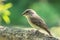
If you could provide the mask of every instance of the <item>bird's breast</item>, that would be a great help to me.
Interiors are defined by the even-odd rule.
[[[32,22],[31,19],[27,18],[28,22],[33,28],[40,29],[40,27],[39,27]]]

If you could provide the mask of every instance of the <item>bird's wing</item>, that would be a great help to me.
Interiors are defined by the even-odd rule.
[[[37,18],[31,18],[31,22],[37,26],[43,29],[47,32],[48,32],[48,34],[52,36],[45,22],[44,21],[44,20]]]
[[[37,18],[30,18],[31,22],[36,25],[42,28],[43,26],[43,28],[47,28],[47,26],[45,22],[44,21],[44,20]]]

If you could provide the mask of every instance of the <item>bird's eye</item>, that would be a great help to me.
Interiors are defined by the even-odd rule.
[[[26,11],[27,14],[29,11]]]

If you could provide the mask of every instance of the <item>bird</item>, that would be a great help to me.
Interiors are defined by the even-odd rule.
[[[44,30],[51,36],[52,36],[51,32],[49,30],[47,25],[43,19],[32,9],[26,9],[23,13],[22,15],[25,16],[28,22],[32,27],[38,29],[36,30],[40,30],[40,28]]]

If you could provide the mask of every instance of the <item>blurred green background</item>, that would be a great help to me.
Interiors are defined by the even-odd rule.
[[[0,8],[1,10],[0,10],[0,25],[3,25],[3,26],[20,26],[20,27],[30,27],[30,25],[28,24],[28,22],[27,22],[26,18],[24,16],[22,16],[23,11],[25,11],[26,9],[30,9],[30,8],[34,10],[37,12],[37,14],[39,14],[45,20],[46,23],[49,26],[49,28],[51,28],[52,31],[54,29],[54,31],[57,30],[58,28],[60,28],[60,0],[0,0]],[[54,29],[55,26],[57,29]],[[60,35],[60,31],[58,31]],[[1,6],[4,6],[4,8],[2,7]],[[5,4],[6,6],[4,6]],[[4,8],[6,8],[4,9]],[[3,8],[3,9],[2,9]],[[60,29],[59,30],[60,30]]]

